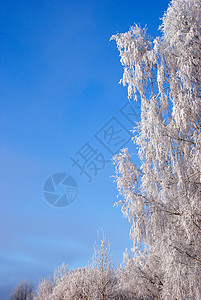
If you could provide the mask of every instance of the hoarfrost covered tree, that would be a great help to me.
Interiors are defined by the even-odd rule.
[[[40,282],[36,291],[36,297],[35,295],[34,300],[49,300],[52,294],[53,289],[54,285],[54,284],[51,279],[45,279]]]
[[[119,202],[124,215],[132,223],[131,232],[134,256],[132,260],[138,275],[134,283],[139,291],[143,287],[144,299],[150,295],[157,299],[201,299],[201,137],[201,0],[173,0],[163,18],[161,28],[161,36],[152,41],[146,33],[146,28],[142,29],[136,25],[127,32],[113,36],[119,50],[124,71],[122,81],[123,85],[128,85],[128,98],[141,101],[141,120],[134,130],[138,132],[135,141],[139,148],[139,155],[142,165],[138,168],[132,161],[132,157],[125,148],[115,158],[117,174],[117,187],[120,194],[125,199]]]
[[[55,271],[53,280],[47,279],[40,282],[38,288],[36,292],[35,300],[79,300],[83,299],[92,300],[121,299],[125,298],[116,298],[117,284],[116,275],[113,268],[112,263],[112,258],[110,250],[110,244],[111,243],[107,242],[105,233],[102,230],[102,234],[99,234],[100,241],[100,245],[95,245],[94,253],[92,262],[92,266],[80,268],[73,270],[69,271],[65,264],[64,264]]]
[[[114,272],[112,261],[111,249],[111,245],[109,241],[107,243],[106,236],[103,229],[101,234],[98,234],[100,241],[100,245],[95,245],[93,260],[93,266],[92,268],[94,272],[94,280],[95,278],[94,287],[94,299],[100,300],[113,299],[115,295],[116,291],[117,281],[116,283],[116,278]]]
[[[62,266],[57,268],[54,273],[54,277],[53,280],[49,278],[41,281],[40,282],[36,291],[36,295],[34,299],[35,300],[47,300],[60,299],[60,300],[64,299],[65,287],[65,283],[68,281],[66,280],[67,276],[68,270],[65,264],[62,264]]]
[[[95,284],[94,273],[91,268],[86,267],[68,271],[67,267],[64,264],[55,271],[53,280],[47,279],[44,280],[39,283],[34,300],[70,300],[74,299],[75,300],[86,299],[90,300],[94,299],[93,297],[95,288]]]
[[[60,273],[58,277],[58,273],[56,270],[56,275],[54,279],[54,288],[50,299],[52,300],[56,299],[65,300],[69,300],[73,299],[77,300],[82,299],[91,299],[90,294],[91,296],[91,291],[93,284],[93,276],[92,276],[90,268],[84,267],[86,268],[79,268],[74,270],[66,271],[66,268],[63,268],[64,272]]]
[[[118,269],[117,275],[118,289],[119,294],[122,298],[119,299],[137,299],[137,293],[135,280],[136,274],[135,270],[132,264],[132,261],[129,256],[127,250],[126,251],[124,254],[124,258],[123,265],[121,265]]]
[[[67,278],[68,282],[66,285],[66,290],[64,299],[67,300],[76,299],[74,300],[85,299],[92,299],[91,297],[93,285],[93,280],[94,280],[92,272],[90,268],[86,267],[82,268],[80,268],[73,270],[69,271],[68,276]]]

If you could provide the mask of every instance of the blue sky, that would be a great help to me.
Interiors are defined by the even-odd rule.
[[[158,35],[157,29],[161,22],[159,18],[163,16],[163,12],[167,9],[168,1],[122,1],[89,1],[51,1],[1,1],[0,18],[0,42],[1,54],[0,91],[1,133],[0,150],[1,168],[0,227],[1,233],[0,244],[0,300],[7,299],[11,289],[22,279],[29,279],[35,286],[41,277],[52,275],[55,268],[64,262],[71,268],[87,265],[93,253],[94,242],[97,238],[97,232],[103,227],[112,245],[115,264],[122,260],[123,251],[131,246],[129,235],[130,224],[122,216],[120,208],[113,207],[117,193],[115,184],[110,176],[114,174],[114,167],[111,162],[112,154],[95,138],[95,134],[103,129],[107,122],[119,122],[129,131],[133,126],[119,110],[127,102],[127,89],[118,83],[122,75],[122,68],[119,61],[119,55],[114,41],[109,42],[110,36],[118,32],[126,32],[135,21],[143,26],[147,24],[149,34],[153,36]],[[78,187],[78,194],[74,202],[63,208],[55,208],[46,201],[43,194],[43,186],[49,176],[59,172],[69,173],[76,180]],[[77,157],[79,151],[87,142],[109,161],[89,183],[86,175],[81,175],[78,167],[72,165],[71,157]],[[135,147],[130,142],[126,145],[134,155],[134,160],[138,163]]]

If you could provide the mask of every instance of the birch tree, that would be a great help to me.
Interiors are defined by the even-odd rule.
[[[125,148],[115,157],[117,177],[117,188],[123,199],[117,203],[122,207],[123,214],[131,223],[131,236],[133,243],[134,263],[139,272],[148,278],[152,274],[149,289],[156,299],[201,299],[201,172],[201,30],[201,0],[173,0],[164,14],[160,28],[161,34],[153,40],[147,35],[147,29],[136,25],[130,28],[128,32],[115,35],[111,38],[116,41],[124,71],[121,83],[128,86],[128,97],[130,101],[141,101],[141,120],[133,130],[137,133],[134,141],[138,147],[138,154],[142,163],[139,167],[134,164],[131,156]]]

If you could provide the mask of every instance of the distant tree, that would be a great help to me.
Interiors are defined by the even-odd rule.
[[[45,279],[40,282],[36,291],[36,296],[35,294],[34,300],[50,300],[50,298],[52,294],[54,286],[54,284],[51,279]]]
[[[34,296],[34,291],[33,287],[31,283],[26,281],[22,281],[18,283],[16,287],[11,294],[9,299],[12,300],[32,300]]]
[[[127,32],[113,36],[117,43],[124,71],[122,83],[128,86],[128,98],[141,101],[141,120],[134,130],[138,133],[135,141],[138,145],[141,164],[138,168],[132,161],[132,157],[125,148],[113,158],[116,162],[117,180],[117,188],[124,199],[120,203],[124,215],[132,223],[131,234],[133,241],[134,264],[137,276],[133,276],[134,284],[139,291],[143,289],[145,300],[148,295],[153,295],[154,299],[186,299],[201,300],[201,151],[201,0],[173,0],[163,18],[161,28],[162,35],[153,41],[146,33],[146,28],[142,29],[136,25]]]
[[[91,291],[93,288],[93,280],[92,271],[91,269],[87,267],[83,268],[79,268],[74,270],[67,271],[67,270],[64,265],[59,269],[61,270],[55,272],[54,281],[54,288],[50,298],[48,298],[52,300],[56,299],[65,300],[69,300],[73,299],[75,300],[88,299],[92,299],[91,296]]]
[[[117,287],[117,281],[114,270],[112,261],[111,246],[110,242],[106,240],[106,236],[104,230],[102,230],[102,232],[98,234],[100,242],[100,245],[95,244],[93,259],[93,263],[92,266],[94,274],[94,299],[101,300],[112,299],[115,295]]]
[[[113,268],[112,261],[111,251],[110,247],[110,243],[106,241],[106,236],[103,230],[99,235],[100,241],[100,245],[95,244],[94,253],[91,266],[77,269],[69,271],[65,264],[64,264],[55,271],[53,280],[47,279],[40,282],[36,292],[35,300],[82,300],[95,300],[93,299],[99,300],[114,299],[119,300],[124,298],[116,298],[117,286],[117,281],[115,273]]]
[[[92,294],[93,296],[94,282],[94,275],[92,269],[88,267],[83,267],[85,268],[79,268],[74,270],[70,270],[67,278],[68,280],[68,284],[66,284],[65,297],[64,299],[67,300],[76,299],[74,300],[85,299],[91,300],[93,299]]]

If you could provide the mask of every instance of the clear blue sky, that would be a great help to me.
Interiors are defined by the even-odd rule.
[[[110,176],[114,174],[114,167],[111,162],[112,155],[94,135],[104,127],[108,121],[121,123],[129,131],[133,126],[119,110],[127,102],[127,89],[118,84],[122,74],[122,68],[119,61],[119,55],[114,41],[109,43],[110,36],[118,32],[126,32],[134,23],[146,24],[150,35],[154,36],[158,35],[157,29],[161,22],[159,18],[163,16],[163,12],[167,9],[168,1],[135,1],[115,0],[101,1],[73,1],[55,0],[13,1],[7,0],[0,3],[0,52],[1,56],[0,87],[1,136],[0,147],[1,166],[0,195],[0,228],[1,232],[0,243],[0,300],[7,299],[11,289],[22,279],[29,279],[35,286],[41,277],[52,275],[55,268],[64,262],[71,268],[87,265],[93,253],[94,242],[97,238],[97,231],[103,227],[112,245],[115,264],[120,260],[126,247],[130,248],[129,232],[130,226],[122,216],[120,208],[113,207],[117,193],[115,184]],[[43,194],[43,186],[48,176],[58,172],[64,172],[72,175],[78,183],[78,194],[74,202],[63,208],[56,208],[47,203]],[[89,183],[86,174],[80,175],[80,169],[72,164],[70,157],[76,158],[80,149],[88,142],[109,161]],[[136,149],[131,142],[126,146],[136,154]],[[137,155],[133,157],[137,161]]]

